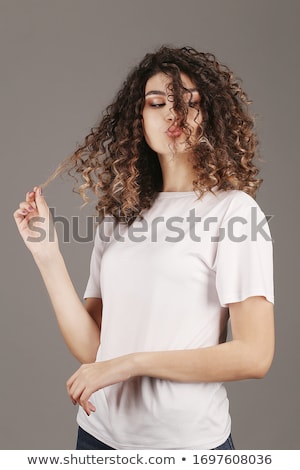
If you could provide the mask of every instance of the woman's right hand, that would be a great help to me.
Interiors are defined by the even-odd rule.
[[[39,187],[35,187],[34,190],[26,194],[26,200],[21,202],[18,209],[14,213],[14,218],[23,241],[34,257],[40,260],[46,260],[50,258],[59,251],[57,235],[53,222],[52,216],[48,206],[42,194],[42,189]]]

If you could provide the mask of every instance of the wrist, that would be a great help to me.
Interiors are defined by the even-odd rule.
[[[51,265],[62,262],[63,258],[61,253],[58,247],[56,246],[57,247],[53,247],[53,249],[49,249],[45,250],[42,252],[33,253],[33,258],[38,268],[43,268],[48,266]]]
[[[133,353],[128,356],[129,358],[129,368],[131,375],[131,377],[144,376],[148,374],[146,374],[145,365],[145,356],[149,354],[150,353],[140,352],[136,352],[138,353]]]

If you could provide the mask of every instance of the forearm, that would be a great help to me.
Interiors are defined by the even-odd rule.
[[[232,335],[233,340],[228,342],[209,347],[190,350],[178,350],[151,352],[137,352],[113,358],[112,359],[83,366],[69,379],[67,386],[72,402],[80,403],[88,414],[93,411],[94,406],[89,403],[89,399],[92,393],[107,386],[128,380],[134,377],[149,377],[183,383],[195,383],[222,382],[264,377],[271,365],[273,359],[275,339],[274,332],[274,313],[272,304],[262,297],[251,297],[243,301],[229,305]]]
[[[94,362],[99,344],[99,339],[100,333],[99,328],[95,322],[84,307],[75,290],[67,270],[61,253],[58,251],[47,260],[36,257],[34,259],[40,271],[52,303],[62,335],[67,345],[74,356],[82,363]]]
[[[159,352],[148,352],[134,354],[132,358],[134,375],[141,375],[182,382],[222,382],[264,377],[271,365],[273,359],[275,342],[274,319],[274,306],[263,297],[252,297],[240,302],[229,305],[233,341],[228,342],[209,347],[190,350],[182,350]]]
[[[185,383],[210,382],[220,382],[233,381],[254,378],[260,378],[264,376],[268,370],[271,362],[269,356],[264,357],[256,354],[250,346],[239,340],[234,340],[227,343],[223,343],[219,345],[206,348],[189,350],[181,350],[157,352],[146,352],[136,353],[132,355],[132,375],[137,376],[147,376],[167,380]]]

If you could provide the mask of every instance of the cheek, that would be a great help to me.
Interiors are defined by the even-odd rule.
[[[147,134],[150,138],[152,132],[156,130],[157,128],[158,120],[148,112],[143,112],[142,118],[143,117],[142,121],[144,134],[146,136]]]
[[[149,122],[148,118],[147,113],[146,111],[143,111],[142,116],[142,123],[144,134],[147,131],[148,127],[148,120]]]
[[[143,118],[142,123],[143,133],[146,140],[147,142],[148,140],[148,125],[147,120],[146,122]]]
[[[142,120],[143,132],[145,140],[149,147],[155,152],[159,152],[160,146],[161,148],[160,139],[159,137],[160,133],[158,127],[158,121],[157,117],[149,116],[149,114],[144,112],[142,115]]]
[[[151,130],[149,127],[149,121],[144,112],[142,115],[142,125],[144,137],[148,145],[151,147],[150,142]],[[150,132],[150,136],[149,134]]]

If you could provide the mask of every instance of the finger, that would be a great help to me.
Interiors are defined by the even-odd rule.
[[[69,395],[72,402],[74,404],[78,403],[85,411],[88,415],[92,412],[95,411],[95,408],[91,402],[89,402],[89,399],[91,395],[91,391],[87,389],[87,387],[86,386],[75,381],[72,385],[69,391]]]
[[[73,404],[74,405],[76,405],[78,401],[71,395],[73,394],[68,393],[69,397]]]
[[[90,365],[86,364],[82,364],[69,378],[66,383],[67,387],[69,388],[75,380],[77,380],[81,375],[88,367]]]
[[[76,403],[78,402],[74,399],[70,390],[71,388],[71,383],[70,385],[68,384],[69,380],[67,383],[67,392],[69,397],[73,404],[74,405],[78,404]]]
[[[89,400],[87,404],[89,408],[89,409],[91,412],[95,412],[96,410],[96,408]]]
[[[69,397],[71,401],[74,406],[77,405],[77,401],[71,397],[69,395]]]
[[[28,213],[26,210],[22,209],[17,209],[13,214],[14,219],[18,226],[22,223]]]
[[[73,374],[72,375],[68,380],[67,379],[66,385],[68,392],[69,392],[72,386],[72,385],[78,376],[79,370],[79,369]]]
[[[22,208],[19,207],[19,208],[13,213],[14,217],[23,215],[21,216],[24,218],[28,213],[28,211],[26,209]]]
[[[77,371],[67,382],[67,391],[70,398],[73,403],[74,404],[78,402],[78,400],[82,393],[84,389],[84,386],[80,386],[77,379]]]
[[[26,212],[30,212],[31,213],[35,211],[35,209],[29,202],[25,201],[24,201],[19,204],[19,208],[25,211],[26,209]]]
[[[35,191],[30,191],[26,193],[26,202],[28,202],[32,207],[36,208],[35,197]]]
[[[42,188],[40,187],[36,187],[35,192],[35,202],[40,215],[44,217],[48,217],[49,213],[49,209],[47,204],[43,195]]]
[[[89,417],[90,415],[90,414],[95,412],[96,411],[96,407],[89,401],[88,401],[86,402],[85,402],[81,405],[84,410]]]
[[[85,385],[75,384],[74,385],[70,391],[70,393],[69,395],[72,402],[76,401],[74,402],[81,404],[81,398],[83,393],[85,389]]]
[[[91,393],[86,387],[85,389],[80,397],[79,402],[80,405],[84,410],[87,414],[88,416],[92,413],[90,412],[95,412],[96,408],[95,407],[89,400]]]

